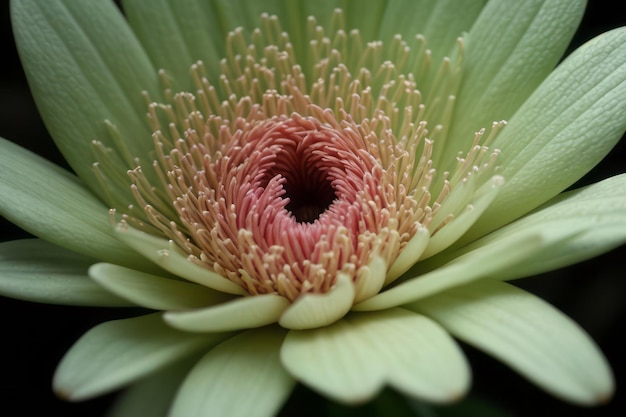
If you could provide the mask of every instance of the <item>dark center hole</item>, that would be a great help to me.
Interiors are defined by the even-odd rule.
[[[336,197],[335,192],[330,181],[314,177],[310,178],[304,178],[300,181],[293,181],[288,178],[283,187],[285,190],[284,198],[289,198],[289,202],[286,207],[294,216],[299,223],[313,223],[324,211],[328,209]]]

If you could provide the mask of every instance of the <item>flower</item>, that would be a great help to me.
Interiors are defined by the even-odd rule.
[[[469,366],[450,334],[492,354],[558,398],[589,405],[606,400],[613,390],[611,372],[595,345],[574,323],[543,301],[505,282],[575,263],[626,242],[626,176],[617,176],[580,190],[562,192],[604,157],[626,129],[624,29],[608,32],[573,53],[553,71],[583,13],[584,3],[567,1],[473,3],[462,10],[449,3],[347,3],[342,11],[329,2],[317,7],[292,3],[168,2],[150,5],[137,1],[125,1],[126,22],[113,3],[23,0],[12,3],[14,30],[29,82],[47,127],[78,177],[70,174],[3,140],[2,145],[2,215],[40,238],[2,244],[3,263],[21,274],[4,273],[0,286],[5,295],[46,302],[110,306],[134,305],[157,311],[127,319],[103,323],[86,333],[66,355],[55,374],[54,389],[65,398],[79,401],[134,383],[118,410],[121,415],[156,394],[173,416],[275,414],[298,381],[330,398],[347,404],[368,401],[386,384],[407,395],[433,403],[459,399],[469,387]]]

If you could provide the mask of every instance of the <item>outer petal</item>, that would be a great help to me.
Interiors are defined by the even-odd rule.
[[[24,300],[54,304],[101,306],[128,306],[133,304],[105,290],[90,280],[87,275],[87,270],[94,260],[72,252],[38,239],[27,239],[0,243],[0,294],[10,297]]]
[[[176,310],[203,307],[227,301],[232,297],[200,285],[141,272],[111,264],[100,263],[89,267],[89,276],[98,283],[110,291],[143,307],[160,310]]]
[[[548,200],[576,181],[602,159],[620,138],[626,128],[626,27],[602,34],[581,47],[557,68],[524,104],[497,138],[493,146],[501,149],[502,174],[507,181],[498,196],[481,219],[470,231],[467,240],[483,234],[513,220]]]
[[[90,257],[133,266],[144,267],[148,264],[113,236],[113,230],[107,215],[108,209],[86,189],[77,178],[50,162],[12,143],[0,138],[0,196],[0,214],[25,230],[48,241],[65,248]]]
[[[424,313],[438,321],[455,336],[495,356],[549,392],[562,399],[581,404],[588,405],[606,401],[612,395],[613,383],[611,372],[605,359],[588,335],[566,316],[538,298],[508,284],[490,280],[483,280],[413,303],[408,308]]]
[[[279,350],[286,331],[275,327],[267,327],[262,329],[247,331],[224,342],[205,355],[186,378],[174,402],[170,417],[203,417],[209,415],[228,417],[251,416],[272,416],[278,411],[296,383],[284,370],[279,361]]]
[[[54,376],[53,387],[60,397],[72,400],[84,400],[111,391],[176,361],[205,349],[225,339],[230,334],[218,333],[207,335],[196,335],[177,331],[164,324],[160,314],[153,314],[129,319],[106,322],[95,327],[82,336],[63,358]]]
[[[417,398],[435,402],[446,402],[461,398],[469,384],[469,371],[463,355],[452,339],[433,322],[422,316],[403,309],[394,309],[373,313],[353,313],[331,326],[303,331],[290,331],[281,350],[281,359],[288,371],[309,386],[331,398],[346,403],[359,403],[372,399],[386,383],[404,393]]]
[[[135,0],[124,0],[123,4],[130,23],[155,66],[163,69],[174,77],[174,84],[183,89],[194,88],[189,82],[189,67],[198,60],[203,61],[212,82],[217,85],[220,71],[219,60],[226,55],[224,39],[227,33],[240,26],[249,31],[260,26],[260,16],[264,13],[278,16],[283,31],[287,32],[300,62],[306,69],[317,63],[307,62],[308,45],[304,43],[309,28],[307,17],[314,16],[318,24],[323,25],[328,31],[333,30],[333,12],[335,8],[343,8],[346,30],[358,29],[365,41],[379,39],[390,40],[396,33],[412,39],[417,33],[425,34],[434,53],[436,63],[454,46],[456,38],[464,31],[469,29],[486,1],[476,0],[465,3],[463,8],[456,7],[454,1],[402,1],[386,2],[378,0],[351,2],[329,0],[310,2],[295,2],[288,0],[272,0],[260,2],[234,1],[161,0],[152,2],[150,8],[142,7],[143,2]]]
[[[505,0],[496,0],[488,3],[468,33],[466,57],[464,61],[464,78],[455,108],[454,123],[448,137],[450,141],[441,160],[453,165],[434,164],[442,171],[452,169],[456,154],[467,147],[473,137],[473,132],[489,127],[493,121],[509,119],[551,71],[562,56],[581,20],[585,7],[585,0],[536,0],[513,2]],[[528,136],[517,136],[520,143]],[[508,182],[509,177],[504,175]]]
[[[145,1],[125,0],[123,6],[130,24],[156,68],[165,70],[174,80],[175,91],[182,90],[192,91],[193,86],[190,74],[190,68],[192,64],[199,60],[203,61],[215,81],[219,72],[219,60],[224,57],[224,49],[225,41],[218,41],[225,38],[224,22],[211,10],[216,2],[182,1],[175,1],[165,0],[151,1],[150,7],[145,7]]]
[[[157,74],[117,8],[112,1],[90,0],[81,1],[59,0],[40,1],[30,0],[12,1],[12,18],[16,41],[32,93],[46,125],[57,145],[76,172],[96,191],[99,185],[93,174],[90,143],[94,138],[110,143],[104,120],[108,119],[117,126],[132,155],[145,156],[152,145],[145,115],[148,109],[141,91],[146,90],[157,97]]]
[[[452,260],[465,256],[478,248],[497,247],[513,239],[520,239],[524,236],[542,235],[541,248],[532,254],[532,262],[527,262],[525,258],[489,276],[501,280],[520,278],[547,271],[578,262],[609,250],[626,241],[626,175],[621,175],[587,187],[562,194],[534,212],[467,245],[456,249],[451,248],[437,256],[419,263],[413,269],[425,272],[436,270]]]
[[[117,396],[112,408],[108,410],[106,417],[138,417],[142,416],[151,417],[167,417],[170,408],[176,393],[186,376],[192,367],[200,358],[193,355],[189,358],[178,362],[162,370],[149,375],[135,383]]]
[[[177,329],[192,332],[216,332],[237,330],[260,327],[277,322],[283,312],[289,305],[289,301],[284,297],[274,294],[263,294],[254,296],[238,297],[230,301],[214,306],[186,311],[165,313],[164,318],[168,324]]]
[[[371,298],[357,304],[351,309],[355,311],[368,311],[379,310],[402,305],[424,297],[429,296],[456,286],[487,277],[529,258],[541,249],[542,238],[539,232],[534,230],[530,233],[511,236],[494,244],[481,246],[472,250],[436,269],[426,273],[421,272],[422,262],[416,264],[405,276],[409,277],[403,282],[390,288]]]
[[[432,54],[432,61],[436,64],[455,47],[457,38],[470,29],[487,1],[481,0],[464,1],[461,8],[457,0],[403,0],[387,2],[379,31],[379,38],[386,40],[397,34],[402,35],[404,39],[413,39],[417,33],[424,35]],[[373,14],[370,10],[366,10],[368,14]]]
[[[243,288],[222,276],[193,263],[186,258],[188,257],[170,241],[154,236],[130,227],[121,222],[116,228],[117,235],[121,240],[153,262],[174,275],[219,291],[231,294],[245,294]]]
[[[537,227],[558,232],[566,228],[580,228],[581,232],[536,254],[531,262],[524,262],[499,273],[496,278],[501,279],[512,279],[534,275],[574,264],[606,252],[626,242],[626,173],[583,188],[565,193],[552,200],[529,215],[508,225],[493,233],[504,236]]]

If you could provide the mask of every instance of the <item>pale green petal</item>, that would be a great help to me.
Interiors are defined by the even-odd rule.
[[[312,13],[322,18],[323,23],[329,21],[335,1],[298,2],[279,0],[267,0],[262,2],[242,0],[202,1],[194,0],[160,0],[151,2],[151,6],[147,8],[142,0],[123,0],[123,7],[128,16],[129,23],[145,48],[155,67],[165,70],[167,74],[172,76],[175,88],[191,91],[195,90],[190,75],[190,67],[199,60],[203,62],[211,82],[219,90],[220,60],[226,57],[226,35],[240,26],[248,32],[261,26],[261,15],[265,13],[279,16],[281,27],[289,33],[290,39],[296,46],[296,52],[301,60],[308,47],[302,44],[307,29],[306,18]]]
[[[450,288],[493,275],[532,256],[542,248],[542,237],[539,231],[530,233],[511,236],[507,239],[503,239],[493,244],[481,246],[454,259],[442,266],[429,272],[421,273],[420,269],[421,261],[405,274],[409,278],[397,285],[369,299],[355,305],[351,310],[356,311],[366,311],[379,310],[405,304],[446,290]]]
[[[478,219],[495,199],[499,191],[504,183],[504,179],[500,176],[494,176],[491,180],[478,190],[474,194],[472,201],[466,206],[464,211],[454,218],[439,231],[431,237],[426,248],[422,254],[422,258],[429,257],[447,248],[457,241]],[[447,202],[444,202],[440,211],[446,212],[445,207]],[[459,185],[462,187],[467,183],[463,183]]]
[[[145,0],[126,0],[122,2],[128,21],[156,68],[165,70],[168,76],[172,76],[174,91],[194,91],[190,69],[191,65],[198,61],[202,61],[215,82],[220,69],[219,60],[224,57],[225,35],[226,28],[222,27],[224,23],[212,10],[215,2],[156,0],[151,2],[149,7],[145,7]]]
[[[407,244],[389,269],[385,283],[385,285],[395,280],[407,271],[420,259],[423,252],[428,244],[430,236],[430,231],[424,227],[420,227],[416,233]]]
[[[260,2],[238,1],[231,0],[210,2],[193,0],[160,0],[152,2],[150,8],[142,7],[144,2],[136,0],[124,0],[123,5],[131,26],[145,48],[155,67],[164,69],[172,76],[175,88],[192,89],[189,67],[198,60],[203,61],[213,84],[219,85],[218,78],[220,71],[219,61],[226,55],[225,44],[226,33],[242,26],[247,32],[261,26],[260,16],[264,13],[277,16],[284,31],[288,33],[298,59],[304,68],[310,68],[313,63],[307,61],[308,44],[303,43],[308,31],[307,17],[314,16],[318,24],[324,26],[328,36],[333,36],[333,11],[337,8],[344,9],[344,23],[347,30],[358,29],[364,41],[383,39],[388,42],[395,34],[401,34],[407,39],[413,39],[417,33],[425,34],[436,63],[452,50],[458,36],[469,29],[483,7],[485,0],[466,2],[462,8],[456,7],[455,1],[397,1],[388,3],[378,0],[371,0],[355,2],[337,1],[296,2],[288,0],[273,0]]]
[[[245,292],[242,287],[222,276],[206,269],[188,260],[186,255],[172,242],[146,233],[130,227],[122,223],[115,228],[118,237],[129,246],[147,258],[167,271],[175,275],[216,290],[231,294],[244,294]]]
[[[379,31],[379,38],[386,40],[390,39],[396,34],[402,35],[404,39],[413,39],[417,33],[425,36],[428,46],[432,53],[432,61],[437,64],[443,57],[448,55],[456,45],[457,38],[470,29],[486,3],[486,0],[478,0],[464,1],[461,8],[457,0],[403,0],[388,2],[385,8]],[[362,12],[372,14],[369,9]]]
[[[357,271],[355,283],[353,281],[354,289],[354,298],[353,303],[370,297],[378,293],[384,285],[386,279],[387,265],[384,259],[380,256],[374,255],[368,265],[363,266]]]
[[[489,280],[482,280],[414,303],[407,307],[426,314],[439,322],[456,337],[481,349],[501,360],[532,381],[559,398],[583,405],[590,405],[605,402],[611,397],[613,389],[613,378],[607,362],[598,348],[583,330],[566,316],[542,300],[522,290],[505,283]]]
[[[281,350],[281,360],[289,372],[305,384],[333,400],[352,404],[364,402],[372,398],[387,384],[407,395],[432,402],[449,402],[460,398],[468,388],[470,378],[468,366],[462,353],[452,338],[436,324],[427,318],[404,309],[397,308],[379,312],[361,313],[352,313],[336,323],[326,327],[303,331],[291,331],[287,336]]]
[[[177,362],[170,366],[147,376],[136,382],[117,395],[112,407],[108,411],[105,417],[167,417],[170,408],[176,393],[189,371],[197,362],[202,355],[197,356],[193,355],[191,357]]]
[[[279,351],[285,334],[284,330],[274,326],[245,332],[222,343],[205,355],[187,377],[176,398],[169,417],[202,417],[210,415],[225,417],[253,416],[257,417],[272,416],[276,414],[293,389],[295,382],[283,369],[279,360]]]
[[[499,0],[488,3],[467,36],[463,81],[455,107],[454,122],[448,137],[450,141],[441,160],[445,165],[434,164],[441,171],[453,169],[456,153],[464,150],[471,142],[474,132],[490,127],[492,122],[510,118],[557,64],[579,24],[585,9],[585,1],[579,0],[515,1]],[[517,135],[517,142],[525,142],[527,137]]]
[[[55,373],[53,382],[54,390],[60,397],[72,400],[83,400],[109,392],[197,352],[208,348],[225,339],[230,334],[220,333],[205,335],[188,334],[171,328],[164,323],[160,314],[152,314],[129,319],[106,322],[91,329],[76,342],[63,358]]]
[[[125,300],[105,290],[90,280],[87,275],[88,267],[96,261],[38,239],[26,239],[0,243],[0,295],[30,301],[52,304],[119,307],[133,305]]]
[[[470,232],[468,239],[488,232],[520,216],[548,200],[576,181],[600,161],[620,138],[626,129],[626,33],[626,27],[602,34],[581,47],[560,65],[524,104],[497,138],[494,146],[502,150],[499,162],[503,165],[500,174],[508,180],[487,212]]]
[[[144,266],[148,264],[115,237],[108,215],[108,209],[89,192],[75,176],[44,159],[0,137],[0,196],[0,214],[26,231],[59,246],[96,259],[133,266]]]
[[[97,191],[98,185],[92,170],[91,141],[95,139],[110,142],[104,120],[109,119],[119,130],[132,155],[146,156],[153,145],[146,120],[147,107],[142,93],[145,89],[157,97],[157,73],[127,25],[126,21],[112,1],[90,0],[81,1],[61,0],[19,0],[12,3],[12,20],[17,45],[30,87],[45,124],[60,150],[79,176],[85,180],[93,190]]]
[[[543,228],[546,235],[552,229],[554,241],[558,240],[558,234],[563,230],[580,230],[580,232],[570,238],[553,245],[537,253],[530,262],[523,262],[500,273],[495,277],[502,280],[530,276],[571,265],[604,253],[626,242],[626,173],[583,188],[562,194],[531,214],[500,229],[492,234],[504,236],[529,230],[533,228]]]
[[[453,263],[458,258],[466,257],[477,251],[486,251],[518,240],[531,239],[538,236],[542,238],[535,243],[534,250],[508,264],[506,268],[492,270],[489,274],[483,276],[502,280],[522,277],[535,270],[539,271],[555,262],[555,266],[559,263],[558,259],[548,259],[554,254],[558,254],[587,240],[586,236],[593,236],[596,232],[592,230],[596,224],[602,228],[614,226],[613,239],[606,242],[599,243],[599,247],[608,249],[616,245],[616,241],[623,233],[624,227],[623,223],[624,215],[618,212],[604,213],[600,210],[596,210],[596,214],[589,217],[574,215],[555,217],[542,220],[538,217],[533,217],[528,220],[522,219],[495,231],[465,246],[455,249],[449,249],[434,257],[417,264],[409,273],[420,271],[429,275],[449,263]],[[572,262],[576,262],[575,255],[562,254]],[[605,230],[601,230],[599,234],[604,234]],[[517,250],[511,247],[512,252]],[[542,261],[535,265],[538,260]]]
[[[99,263],[89,267],[89,276],[103,287],[115,294],[140,306],[158,310],[177,310],[204,307],[229,300],[233,297],[197,284],[172,279],[145,273],[111,264]]]
[[[289,305],[289,301],[284,297],[274,294],[263,294],[254,296],[238,297],[230,301],[214,306],[194,310],[175,312],[169,312],[164,315],[165,321],[174,328],[191,332],[220,332],[260,327],[277,322],[283,312]]]
[[[346,314],[350,309],[354,301],[355,293],[355,289],[350,277],[343,273],[339,273],[335,285],[327,292],[323,294],[308,293],[301,296],[292,303],[285,311],[280,318],[279,323],[283,327],[291,329],[306,329],[324,326],[332,323],[338,320]]]
[[[262,27],[261,18],[262,14],[276,15],[283,31],[288,33],[290,41],[294,45],[297,58],[304,68],[308,68],[315,63],[308,62],[308,46],[305,42],[308,28],[307,17],[312,16],[328,30],[331,23],[334,9],[339,6],[345,11],[344,18],[347,29],[359,29],[367,40],[374,39],[386,3],[379,0],[369,0],[357,3],[330,0],[310,2],[296,2],[289,0],[267,0],[262,2],[242,0],[203,1],[193,0],[160,0],[151,2],[151,7],[147,8],[142,0],[124,0],[123,5],[130,24],[156,67],[165,69],[168,74],[172,76],[175,88],[194,89],[189,74],[190,66],[200,59],[206,68],[211,82],[219,89],[220,60],[226,56],[226,35],[240,26],[249,34],[253,29]],[[365,7],[368,13],[361,13]]]

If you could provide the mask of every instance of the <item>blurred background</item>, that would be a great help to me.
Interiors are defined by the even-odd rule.
[[[516,284],[537,294],[563,311],[585,328],[605,353],[615,372],[618,391],[610,404],[593,408],[577,408],[561,402],[544,393],[498,362],[463,344],[475,374],[471,398],[486,401],[496,406],[506,416],[549,416],[598,417],[619,416],[626,405],[626,344],[623,337],[626,327],[626,246],[605,255],[572,267],[540,276],[519,280]],[[115,394],[83,403],[70,404],[56,398],[51,391],[51,379],[57,363],[74,341],[89,328],[100,322],[125,316],[122,310],[39,305],[0,297],[0,403],[4,410],[15,410],[10,415],[31,416],[42,414],[56,416],[102,416]],[[38,115],[27,86],[13,42],[7,1],[2,1],[0,7],[0,41],[1,45],[0,86],[0,136],[7,138],[61,165],[66,166],[48,135]],[[600,33],[626,24],[626,15],[622,10],[622,3],[609,0],[593,0],[589,6],[581,26],[570,46],[570,51]],[[622,141],[603,162],[581,180],[577,186],[597,181],[626,171],[626,139]],[[316,395],[300,387],[284,409],[283,415],[322,415],[324,409]],[[0,218],[1,241],[27,237],[26,233]],[[447,415],[468,415],[459,408],[438,410],[431,416]],[[351,410],[338,407],[334,411],[339,414],[362,415],[366,410]]]

